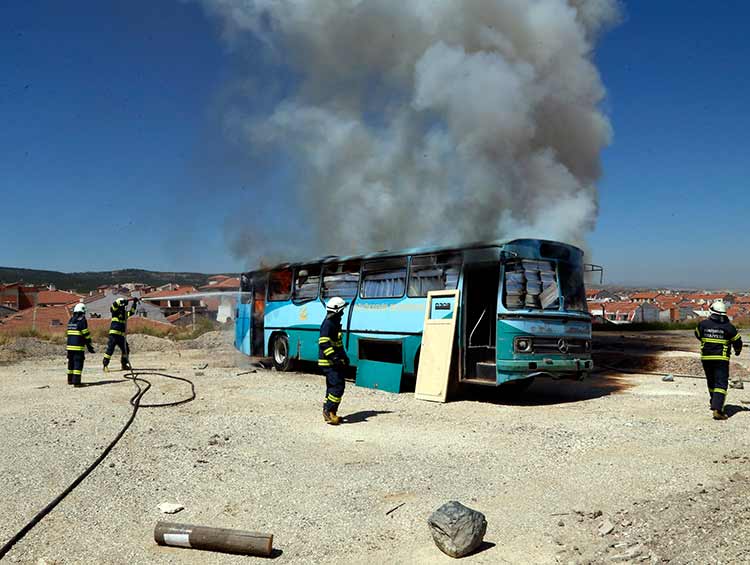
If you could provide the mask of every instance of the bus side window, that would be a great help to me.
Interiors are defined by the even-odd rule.
[[[320,275],[321,269],[319,265],[301,267],[296,270],[293,294],[294,301],[299,302],[303,302],[313,300],[318,297],[318,290],[320,279]]]
[[[376,260],[365,263],[363,267],[363,282],[361,292],[362,298],[398,298],[404,295],[406,285],[407,263],[406,257]]]
[[[290,268],[277,271],[273,271],[269,274],[268,285],[269,283],[268,296],[268,301],[282,301],[290,299],[292,288],[292,272]]]
[[[359,284],[360,261],[352,261],[347,263],[327,265],[323,268],[323,279],[321,289],[321,298],[325,300],[329,298],[337,296],[347,301],[349,301],[357,295]]]
[[[408,289],[408,297],[426,297],[429,291],[438,290],[453,290],[457,288],[462,259],[460,254],[454,253],[437,255],[415,256],[412,260]]]

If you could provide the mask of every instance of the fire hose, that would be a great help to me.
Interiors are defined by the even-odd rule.
[[[129,374],[125,375],[126,379],[131,380],[137,389],[128,402],[133,408],[128,420],[116,436],[102,452],[70,485],[40,511],[7,542],[0,549],[0,561],[11,550],[14,545],[22,539],[93,471],[106,457],[123,436],[133,422],[140,408],[150,408],[176,406],[190,402],[196,398],[194,383],[188,379],[181,377],[160,372],[164,369],[131,369]],[[141,402],[145,394],[151,387],[151,382],[142,376],[156,376],[187,382],[191,388],[191,394],[186,398],[172,402],[145,404]]]

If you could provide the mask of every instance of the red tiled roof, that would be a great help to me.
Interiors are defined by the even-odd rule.
[[[191,286],[182,286],[177,289],[173,290],[169,290],[157,291],[145,294],[140,298],[158,298],[162,297],[173,296],[192,293],[196,291],[195,287]]]
[[[645,300],[654,299],[662,295],[658,292],[639,292],[631,295],[630,296],[631,299],[641,299]]]
[[[67,323],[71,315],[71,308],[67,306],[51,306],[45,307],[30,308],[0,320],[0,333],[35,329],[42,334],[63,334],[67,327]],[[128,322],[128,332],[134,332],[147,327],[152,329],[167,330],[173,327],[171,324],[137,316],[131,318]],[[109,328],[110,320],[102,318],[92,318],[87,320],[90,330]]]
[[[721,300],[728,297],[730,295],[726,293],[696,293],[694,294],[689,294],[684,296],[685,299],[691,301],[697,301],[701,300],[706,301],[710,301]]]
[[[229,277],[225,275],[213,275],[215,276],[208,277],[208,280],[222,281],[227,279],[231,277]]]
[[[46,305],[65,305],[78,302],[84,296],[63,291],[40,290],[37,295],[37,305],[41,306]]]
[[[240,278],[227,278],[216,284],[206,285],[200,287],[200,290],[205,291],[226,291],[239,290],[240,286]]]
[[[34,329],[41,333],[64,333],[67,327],[67,323],[71,315],[71,310],[65,306],[50,306],[48,307],[29,308],[19,312],[0,321],[0,331],[8,331],[29,330]]]

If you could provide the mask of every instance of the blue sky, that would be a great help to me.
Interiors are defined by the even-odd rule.
[[[245,268],[230,254],[226,234],[227,218],[252,217],[254,198],[271,198],[270,209],[283,225],[285,203],[274,197],[275,188],[294,181],[292,171],[272,155],[254,156],[222,127],[228,108],[239,103],[256,114],[268,111],[289,85],[282,72],[268,64],[259,45],[231,52],[222,41],[219,27],[197,3],[135,0],[116,3],[91,0],[64,3],[30,0],[3,4],[0,13],[0,187],[3,205],[0,265],[75,271],[130,267],[215,272]],[[674,1],[625,3],[625,21],[602,39],[595,58],[609,93],[605,106],[614,126],[614,142],[603,154],[604,176],[600,184],[600,218],[589,240],[590,258],[606,267],[607,282],[723,287],[750,287],[750,264],[745,259],[749,241],[743,226],[749,208],[745,195],[750,174],[744,133],[750,130],[750,75],[747,71],[750,49],[745,28],[750,6],[739,1],[712,4]]]

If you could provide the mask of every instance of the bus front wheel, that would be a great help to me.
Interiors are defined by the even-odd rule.
[[[286,335],[281,334],[276,336],[273,341],[272,350],[273,363],[274,367],[277,371],[282,371],[287,372],[292,370],[292,360],[289,351],[289,341]]]

